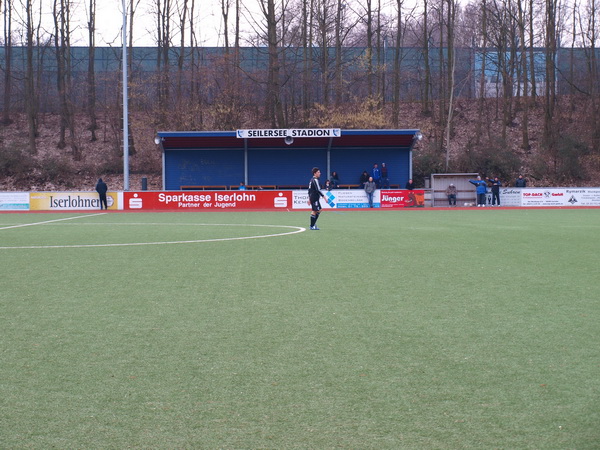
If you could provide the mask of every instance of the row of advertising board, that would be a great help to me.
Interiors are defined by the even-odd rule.
[[[593,206],[600,206],[600,188],[503,188],[499,191],[501,206],[534,207],[548,207]],[[491,193],[487,193],[487,205],[491,205],[492,199]]]
[[[263,191],[157,191],[111,192],[107,194],[109,210],[141,211],[146,210],[194,210],[303,210],[310,209],[306,190],[265,190]],[[33,211],[100,210],[99,196],[94,192],[0,192],[0,211]],[[600,206],[600,188],[506,188],[501,190],[500,195],[502,206],[547,207],[587,206]],[[373,197],[373,208],[390,209],[425,206],[425,190],[376,190]],[[363,190],[343,190],[326,191],[327,202],[322,202],[324,209],[349,209],[369,207],[367,196]],[[491,204],[491,194],[487,202]]]
[[[295,210],[310,209],[306,190],[262,190],[260,191],[158,191],[108,192],[107,197],[109,210],[128,210],[132,211],[149,210],[245,210]],[[60,211],[65,210],[100,210],[99,196],[93,192],[12,192],[10,193],[0,193],[0,210]],[[424,190],[377,190],[373,196],[373,208],[391,208],[420,207],[424,206]],[[366,193],[362,190],[346,190],[325,191],[327,201],[322,203],[324,209],[369,208]]]

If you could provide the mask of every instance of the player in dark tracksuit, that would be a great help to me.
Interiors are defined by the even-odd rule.
[[[107,184],[100,178],[97,183],[95,188],[99,195],[100,205],[100,209],[108,209],[107,200]]]
[[[320,202],[321,197],[325,198],[324,194],[322,194],[319,182],[319,178],[321,173],[319,168],[316,167],[312,169],[313,176],[309,183],[308,192],[310,204],[312,209],[310,223],[310,230],[319,230],[316,224],[322,208]]]
[[[490,184],[491,182],[492,202],[492,206],[495,206],[496,202],[496,200],[499,207],[500,205],[500,199],[499,190],[503,182],[499,181],[498,177],[494,177],[494,179],[490,179],[488,178],[486,179]]]

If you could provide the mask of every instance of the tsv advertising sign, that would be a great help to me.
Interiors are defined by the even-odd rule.
[[[237,210],[245,210],[249,209],[260,210],[278,210],[292,208],[292,196],[291,191],[266,191],[168,191],[158,192],[152,191],[124,192],[123,204],[125,210]]]

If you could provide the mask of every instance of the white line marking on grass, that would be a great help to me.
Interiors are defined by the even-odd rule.
[[[30,226],[40,225],[52,223],[57,222],[77,219],[96,216],[108,214],[106,213],[98,213],[96,214],[90,214],[82,216],[71,217],[67,218],[57,219],[40,222],[29,223],[2,227],[0,227],[0,230],[19,228]]]
[[[238,226],[261,227],[281,228],[292,229],[293,231],[275,234],[226,238],[220,238],[197,240],[173,241],[148,242],[126,243],[96,244],[53,245],[31,246],[0,247],[0,250],[15,249],[41,249],[64,248],[86,248],[109,247],[143,246],[148,245],[162,245],[183,244],[200,243],[229,241],[255,239],[266,238],[290,235],[305,232],[306,228],[302,227],[278,225],[237,224],[197,224],[195,225],[227,226]],[[160,224],[163,225],[174,225],[172,224]]]

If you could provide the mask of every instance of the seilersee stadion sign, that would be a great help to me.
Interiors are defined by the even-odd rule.
[[[293,138],[310,137],[341,137],[341,129],[247,129],[243,130],[237,130],[236,134],[237,138],[282,138],[289,137]]]

